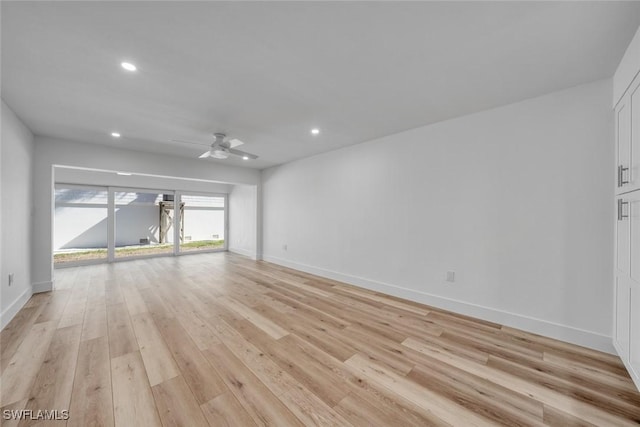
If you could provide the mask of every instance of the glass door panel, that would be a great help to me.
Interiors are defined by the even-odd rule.
[[[115,258],[135,257],[158,254],[173,254],[174,231],[173,220],[174,210],[173,193],[168,194],[160,192],[141,191],[119,191],[114,193],[115,209],[115,245],[114,252]]]
[[[225,196],[212,196],[183,194],[181,197],[181,205],[182,217],[181,226],[182,228],[180,246],[180,252],[208,251],[209,250],[226,249],[225,241],[226,221],[225,209],[226,201]]]
[[[67,264],[106,260],[108,255],[107,251],[108,209],[108,192],[106,188],[95,188],[75,186],[56,186],[54,198],[55,202],[54,225],[54,265],[59,266]]]

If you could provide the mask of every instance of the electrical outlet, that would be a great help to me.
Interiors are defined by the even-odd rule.
[[[447,271],[446,276],[446,281],[449,282],[455,282],[455,272],[453,271]]]
[[[282,249],[286,251],[287,249],[287,244],[283,244],[282,247]]]
[[[8,278],[8,286],[11,286],[13,284],[14,280],[14,273],[9,273]]]

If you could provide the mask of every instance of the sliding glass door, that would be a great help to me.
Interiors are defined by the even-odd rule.
[[[57,267],[90,263],[109,262],[141,257],[184,254],[198,252],[227,250],[227,194],[187,193],[169,190],[97,187],[57,184],[55,194],[54,253],[54,263]]]

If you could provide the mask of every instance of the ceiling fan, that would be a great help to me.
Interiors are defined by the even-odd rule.
[[[258,158],[258,156],[256,155],[232,148],[232,146],[243,144],[242,142],[236,139],[230,140],[225,140],[226,135],[222,133],[214,133],[215,140],[211,145],[209,150],[200,155],[199,158],[208,158],[210,157],[218,159],[225,159],[232,155],[239,156],[245,160]]]

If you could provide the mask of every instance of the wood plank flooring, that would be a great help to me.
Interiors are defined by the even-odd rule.
[[[55,270],[56,292],[35,295],[0,334],[1,382],[0,407],[4,410],[69,410],[69,419],[41,424],[45,425],[94,426],[290,426],[313,425],[351,426],[623,426],[640,424],[640,396],[617,357],[362,289],[226,252],[144,260]],[[3,425],[36,425],[39,420],[2,421]]]

